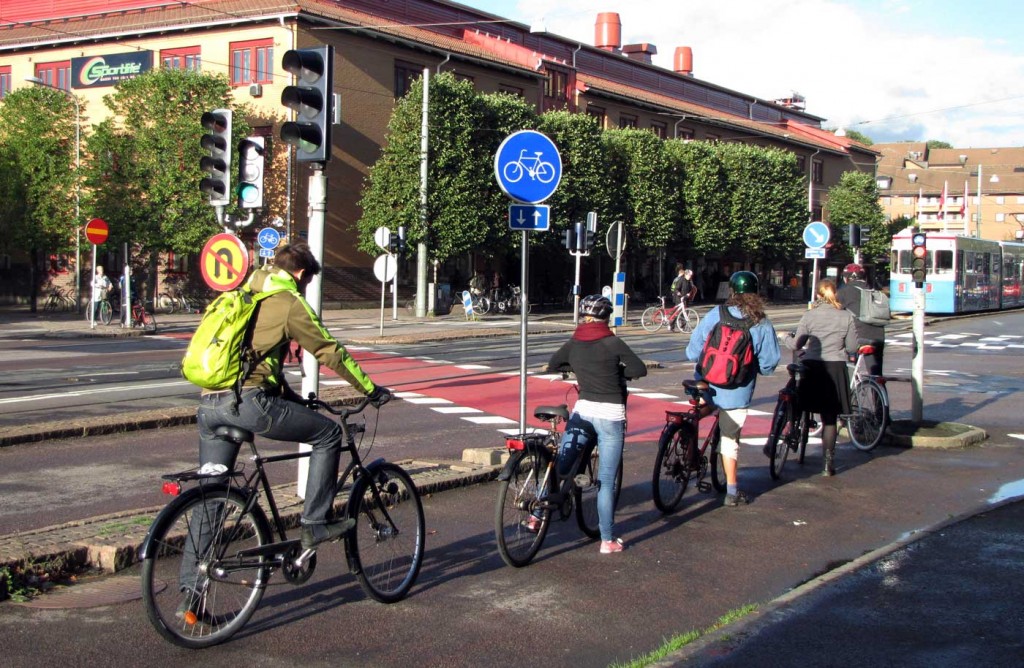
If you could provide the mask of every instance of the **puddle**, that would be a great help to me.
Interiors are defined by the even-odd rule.
[[[994,495],[988,499],[988,503],[993,504],[1008,499],[1024,496],[1024,479],[1002,485]]]

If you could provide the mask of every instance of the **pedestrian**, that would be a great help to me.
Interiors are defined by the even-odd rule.
[[[831,279],[823,279],[817,284],[815,305],[802,316],[796,331],[785,338],[787,345],[795,350],[803,350],[802,361],[806,369],[798,387],[800,406],[805,411],[820,414],[823,427],[822,434],[824,465],[822,475],[827,477],[835,474],[835,448],[837,437],[837,421],[839,414],[850,414],[849,379],[847,364],[848,356],[856,352],[858,335],[853,314],[839,303],[835,282]]]
[[[868,324],[860,321],[860,307],[861,289],[870,289],[865,279],[866,275],[862,265],[852,263],[845,266],[843,273],[844,285],[837,291],[837,298],[842,307],[850,311],[854,315],[859,344],[871,344],[874,349],[873,353],[864,357],[870,375],[882,376],[885,339],[885,329],[883,325]]]
[[[99,304],[107,298],[108,293],[112,286],[110,279],[105,274],[103,266],[99,265],[95,268],[95,273],[92,282],[92,294],[91,298],[92,320],[94,323],[97,318],[97,312]]]
[[[686,301],[692,298],[691,293],[693,289],[692,276],[692,271],[688,269],[681,263],[677,263],[676,266],[677,275],[673,280],[670,286],[670,291],[675,305],[685,304]],[[669,330],[673,331],[677,329],[674,317],[669,323]]]
[[[579,323],[571,338],[554,353],[547,364],[549,369],[574,372],[578,381],[579,397],[567,422],[560,446],[558,458],[559,478],[564,481],[571,480],[578,470],[580,452],[596,438],[599,456],[598,493],[597,501],[601,539],[600,554],[622,552],[624,543],[614,535],[615,483],[623,452],[626,420],[627,381],[643,377],[647,374],[646,366],[627,344],[612,332],[607,323],[614,308],[608,298],[598,295],[590,295],[581,300],[579,308]],[[531,515],[532,527],[539,527],[539,520]]]
[[[737,488],[738,448],[742,430],[753,395],[758,374],[771,375],[782,357],[774,327],[766,315],[764,303],[758,294],[759,282],[755,274],[748,271],[737,271],[729,279],[730,295],[723,307],[735,318],[741,318],[748,325],[754,358],[752,363],[758,373],[750,373],[747,381],[735,388],[726,388],[712,384],[715,403],[720,410],[721,454],[727,482],[726,506],[736,506],[748,503],[748,497]],[[719,308],[714,308],[700,322],[686,348],[686,359],[693,361],[700,359],[712,332],[722,317]],[[698,371],[697,378],[702,379]]]

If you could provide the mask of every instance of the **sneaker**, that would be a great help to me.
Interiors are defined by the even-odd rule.
[[[600,554],[608,554],[621,552],[625,549],[624,544],[621,538],[610,541],[602,541],[600,549]]]
[[[346,517],[345,519],[325,524],[308,524],[302,526],[301,537],[301,544],[304,549],[311,549],[320,544],[326,542],[335,541],[342,537],[355,526],[355,520]]]
[[[531,514],[529,517],[521,522],[521,526],[530,533],[538,533],[541,525],[541,519]]]
[[[730,507],[734,507],[748,504],[749,500],[747,496],[742,491],[737,491],[737,494],[727,494],[722,505]]]
[[[202,624],[209,626],[216,626],[222,623],[223,619],[216,616],[207,608],[205,595],[196,592],[190,589],[185,589],[182,593],[182,597],[175,614],[176,619],[183,621],[186,625],[191,626]]]

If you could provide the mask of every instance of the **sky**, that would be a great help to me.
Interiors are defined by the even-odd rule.
[[[603,11],[620,13],[623,44],[650,42],[659,49],[653,64],[670,69],[675,46],[691,46],[695,78],[766,100],[785,98],[796,92],[806,98],[806,111],[824,118],[823,127],[855,129],[876,142],[942,140],[958,148],[1024,146],[1024,21],[1024,10],[1017,0],[559,0],[456,0],[460,3],[528,25],[544,24],[549,32],[593,45],[595,17]]]

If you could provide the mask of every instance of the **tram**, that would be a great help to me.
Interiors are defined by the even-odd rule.
[[[941,232],[927,232],[927,274],[924,289],[926,314],[950,314],[1018,307],[1024,304],[1024,243],[980,239]],[[911,278],[911,228],[893,236],[890,269],[890,309],[896,312],[913,312],[913,282]]]

